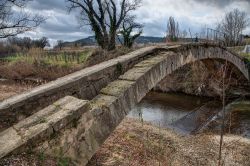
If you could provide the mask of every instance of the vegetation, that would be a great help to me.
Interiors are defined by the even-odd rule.
[[[241,11],[238,9],[234,9],[234,10],[227,13],[226,14],[225,18],[219,23],[218,28],[217,26],[218,31],[222,32],[224,34],[223,38],[224,37],[225,44],[228,46],[236,46],[242,43],[242,36],[243,30],[245,30],[249,24],[250,23],[246,12]]]
[[[146,122],[142,123],[136,120],[126,118],[111,135],[92,158],[88,165],[89,166],[104,165],[116,166],[117,165],[132,165],[141,166],[150,165],[154,166],[183,165],[189,166],[212,165],[218,165],[218,155],[219,141],[218,137],[208,133],[204,134],[190,135],[185,135],[185,136],[178,134],[172,130],[156,127]],[[228,165],[248,165],[249,161],[249,141],[239,140],[239,137],[231,138],[225,135],[223,154],[225,154],[223,160],[223,164]]]
[[[119,34],[121,34],[123,38],[123,42],[120,42],[126,47],[131,48],[133,45],[136,39],[141,35],[143,31],[142,30],[142,25],[137,23],[135,23],[134,18],[135,17],[131,17],[127,19],[126,19],[123,21],[121,31],[120,29]],[[136,28],[138,32],[134,32],[134,31]],[[134,33],[133,35],[131,34]],[[118,38],[119,40],[119,37]]]
[[[13,80],[14,79],[25,79],[30,77],[35,79],[48,80],[46,81],[52,80],[78,70],[83,67],[87,59],[91,54],[93,50],[88,49],[80,51],[63,51],[59,52],[53,51],[46,51],[41,49],[35,48],[31,48],[28,52],[18,53],[5,57],[0,60],[3,64],[0,67],[0,77]]]
[[[178,40],[180,33],[179,27],[179,23],[176,21],[175,21],[174,17],[170,16],[168,21],[167,28],[167,39],[170,41],[174,42]]]
[[[45,18],[39,15],[33,15],[30,13],[26,12],[23,10],[29,1],[30,0],[1,0],[0,3],[0,38],[6,38],[10,36],[15,36],[18,34],[25,33],[23,32],[29,31],[39,26],[39,25],[45,21]],[[19,10],[14,11],[14,7],[18,9]]]
[[[244,53],[243,51],[245,46],[237,46],[235,47],[229,47],[228,49],[244,57],[250,61],[250,53]]]
[[[117,0],[119,1],[111,0],[103,0],[105,1],[99,0],[94,1],[92,0],[67,0],[69,7],[69,11],[80,9],[80,19],[82,24],[90,25],[95,35],[96,40],[98,44],[102,49],[109,50],[114,50],[116,46],[116,38],[117,32],[121,25],[123,21],[130,17],[130,13],[138,8],[141,3],[141,0]]]
[[[15,80],[34,79],[38,79],[44,81],[50,81],[66,75],[89,66],[91,66],[106,60],[120,56],[132,51],[132,49],[125,48],[120,46],[118,49],[111,51],[106,51],[96,48],[90,48],[66,50],[48,50],[48,51],[38,48],[31,48],[29,51],[25,52],[14,53],[14,54],[1,58],[0,59],[1,66],[0,67],[0,78]]]

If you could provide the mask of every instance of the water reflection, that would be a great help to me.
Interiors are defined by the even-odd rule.
[[[221,102],[219,101],[212,100],[209,98],[196,97],[182,94],[174,94],[164,93],[150,92],[138,105],[137,107],[132,110],[128,116],[134,118],[149,122],[155,125],[163,127],[173,128],[179,132],[188,134],[193,133],[205,131],[219,133],[221,128],[220,127],[221,122],[220,113],[222,109]],[[226,108],[227,115],[226,122],[230,120],[230,124],[226,124],[226,132],[233,134],[241,135],[249,138],[250,128],[250,101],[241,101],[239,102],[233,102],[229,104]]]
[[[151,122],[156,125],[159,125],[163,127],[170,127],[170,123],[171,124],[178,120],[182,118],[195,109],[200,107],[210,100],[211,99],[192,96],[190,96],[182,94],[170,94],[164,93],[150,92],[141,102],[137,107],[132,110],[128,116],[130,117],[137,118],[141,118],[145,121]]]

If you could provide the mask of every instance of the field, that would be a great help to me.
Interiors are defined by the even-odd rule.
[[[125,54],[133,50],[122,47],[118,47],[116,50],[108,52],[95,47],[88,47],[84,48],[74,49],[58,51],[60,50],[52,51],[44,50],[33,48],[26,52],[21,52],[6,56],[2,56],[0,59],[0,101],[9,97],[45,83],[56,79],[84,68]]]

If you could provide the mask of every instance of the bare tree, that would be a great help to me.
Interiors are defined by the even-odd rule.
[[[32,41],[34,42],[34,46],[38,48],[42,48],[42,49],[46,47],[47,45],[49,48],[50,44],[48,38],[44,37],[41,38],[37,40]]]
[[[199,34],[199,38],[202,39],[206,39],[207,37],[207,32],[208,26],[209,25],[205,24],[201,26]]]
[[[80,21],[84,22],[86,24],[90,25],[95,35],[98,45],[107,50],[111,50],[115,49],[116,41],[116,37],[117,31],[120,27],[121,24],[131,11],[133,11],[137,9],[141,3],[141,0],[66,0],[69,4],[69,11],[73,10],[74,9],[79,9],[80,13]]]
[[[10,36],[15,36],[15,35],[29,31],[35,28],[45,21],[45,18],[39,15],[32,15],[29,13],[25,12],[22,10],[26,5],[29,0],[1,0],[0,3],[0,38],[6,38]],[[19,11],[14,11],[12,7],[16,7],[20,9]]]
[[[180,38],[186,38],[188,34],[189,33],[185,30],[181,31],[181,33],[179,35]]]
[[[234,9],[233,11],[226,13],[225,17],[218,26],[217,29],[223,33],[224,33],[224,37],[225,43],[229,46],[233,46],[237,45],[241,43],[241,35],[246,28],[249,24],[249,20],[246,12],[241,11],[238,9]]]
[[[126,19],[125,18],[122,24],[122,27],[120,31],[119,30],[119,34],[121,34],[123,38],[123,45],[126,47],[130,48],[132,47],[135,40],[141,35],[143,31],[142,30],[143,26],[140,24],[139,24],[134,21],[134,17],[130,17]],[[135,31],[136,29],[137,31],[137,32]]]
[[[173,41],[177,41],[179,37],[180,33],[179,29],[179,25],[177,21],[175,21],[174,17],[170,16],[168,21],[167,30],[167,36],[168,40]]]
[[[58,40],[57,43],[57,47],[61,50],[62,50],[63,44],[64,43],[63,40]]]
[[[26,48],[28,50],[31,48],[33,43],[32,44],[32,39],[29,37],[24,37],[23,40],[23,44],[24,48]]]

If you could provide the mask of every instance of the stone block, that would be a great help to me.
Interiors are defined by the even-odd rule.
[[[31,146],[36,146],[38,143],[50,138],[50,136],[62,129],[75,120],[79,119],[83,113],[87,111],[88,106],[87,105],[87,101],[81,100],[70,96],[66,96],[53,104],[25,119],[18,123],[12,127],[0,133],[0,147],[4,147],[4,153],[2,154],[0,153],[1,157],[6,155],[13,151],[17,151],[21,147],[26,145]],[[4,145],[4,139],[9,140],[8,144]]]

